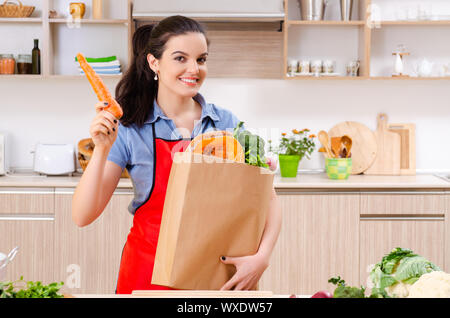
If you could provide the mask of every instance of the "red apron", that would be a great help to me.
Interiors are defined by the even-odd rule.
[[[184,151],[190,142],[190,139],[184,139],[171,141],[158,138],[155,135],[155,123],[153,123],[154,153],[154,164],[153,187],[146,202],[136,209],[133,221],[133,225],[127,238],[122,254],[116,292],[118,294],[129,294],[134,290],[169,290],[173,288],[151,284],[154,263],[164,203],[169,176],[172,163],[172,151]]]

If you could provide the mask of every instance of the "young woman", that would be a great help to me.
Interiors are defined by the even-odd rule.
[[[172,161],[171,150],[180,143],[187,145],[192,138],[211,129],[225,130],[235,128],[239,120],[229,111],[206,102],[198,92],[207,75],[208,41],[203,27],[194,20],[180,16],[171,16],[153,26],[143,26],[137,29],[133,37],[134,57],[128,70],[116,87],[116,99],[125,112],[119,123],[112,115],[102,109],[108,105],[101,102],[96,105],[97,114],[90,126],[90,133],[95,146],[90,162],[75,191],[72,204],[72,218],[79,227],[92,223],[102,212],[109,201],[119,181],[123,169],[127,168],[134,186],[135,196],[128,209],[134,214],[133,225],[128,236],[122,255],[116,293],[130,293],[134,290],[155,289],[171,289],[163,286],[152,285],[151,280],[167,184]],[[270,208],[263,236],[257,254],[242,257],[222,256],[221,262],[236,266],[235,275],[221,289],[248,290],[254,288],[267,266],[281,227],[281,215],[277,202],[275,191],[273,191]]]

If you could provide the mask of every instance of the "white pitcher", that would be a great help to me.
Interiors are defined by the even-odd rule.
[[[431,76],[432,71],[434,64],[435,63],[431,62],[424,58],[419,62],[415,63],[414,70],[415,68],[415,73],[420,77],[427,77]]]

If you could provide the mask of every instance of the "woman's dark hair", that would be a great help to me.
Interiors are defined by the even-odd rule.
[[[156,59],[160,59],[165,50],[165,46],[167,42],[172,36],[183,35],[191,32],[204,34],[209,46],[209,43],[203,26],[193,19],[178,15],[169,17],[164,19],[155,25],[144,25],[136,29],[132,39],[133,53],[133,58],[127,70],[122,78],[117,85],[115,92],[116,99],[123,109],[123,116],[120,121],[125,127],[135,123],[141,128],[148,117],[153,110],[153,102],[157,95],[158,86],[157,81],[154,80],[155,74],[150,68],[147,61],[147,54],[152,54]]]

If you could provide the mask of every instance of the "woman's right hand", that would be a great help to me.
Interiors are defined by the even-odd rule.
[[[96,111],[96,115],[91,124],[90,129],[90,134],[96,147],[101,148],[107,149],[109,150],[112,146],[117,136],[118,128],[119,123],[117,119],[110,113],[103,109],[108,106],[107,102],[102,101],[95,104]]]

